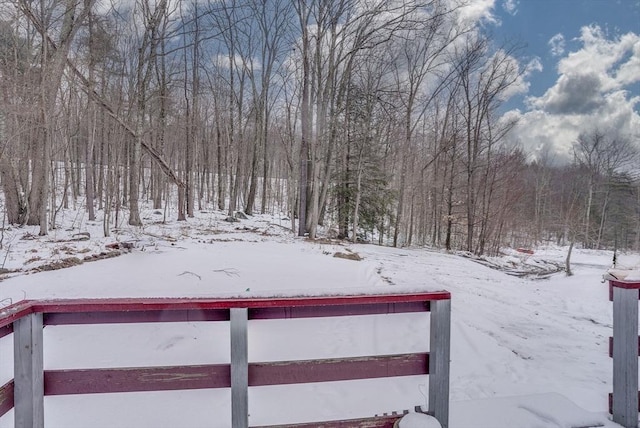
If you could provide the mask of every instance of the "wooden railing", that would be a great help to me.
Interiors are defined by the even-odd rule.
[[[613,303],[613,336],[609,341],[609,352],[613,360],[613,393],[609,395],[609,409],[613,416],[613,421],[627,428],[637,428],[640,396],[638,389],[638,358],[640,351],[638,331],[639,310],[638,305],[640,285],[640,281],[627,281],[609,280],[610,298]]]
[[[231,420],[233,428],[248,428],[249,405],[247,388],[257,386],[349,380],[429,374],[428,412],[438,419],[444,428],[448,426],[449,400],[450,294],[445,291],[427,293],[259,299],[120,299],[23,301],[0,310],[0,337],[14,334],[14,378],[0,387],[0,417],[14,408],[15,427],[43,428],[45,424],[44,397],[54,395],[177,390],[217,388],[231,388]],[[113,368],[43,370],[43,355],[46,345],[43,341],[43,327],[51,325],[169,322],[192,322],[197,321],[230,322],[230,363],[163,367]],[[248,362],[248,320],[350,316],[418,312],[431,311],[429,353],[420,353],[277,362]],[[391,427],[399,416],[335,422],[337,426]]]

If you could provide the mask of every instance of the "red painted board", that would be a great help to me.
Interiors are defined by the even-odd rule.
[[[321,422],[304,423],[256,427],[250,427],[253,428],[332,428],[393,428],[394,424],[397,420],[401,419],[402,415],[394,415],[392,416],[384,416],[369,418],[344,420]]]
[[[103,312],[193,310],[242,308],[262,308],[312,306],[341,305],[356,305],[386,303],[415,302],[434,300],[446,300],[451,298],[450,293],[445,291],[404,294],[337,296],[300,297],[288,298],[220,299],[200,298],[147,298],[125,299],[72,299],[48,300],[33,302],[33,311],[46,313],[63,312]]]
[[[13,332],[13,325],[11,324],[1,327],[0,328],[0,338],[1,338],[10,334]]]
[[[636,282],[627,282],[611,280],[609,282],[611,287],[616,287],[626,289],[640,289],[640,281]]]
[[[257,386],[308,383],[350,380],[428,374],[429,361],[427,352],[417,354],[408,354],[384,356],[374,356],[317,360],[294,361],[261,363],[250,363],[249,368],[249,386]]]
[[[45,395],[58,395],[150,391],[181,390],[230,387],[230,368],[229,364],[213,365],[131,368],[50,370],[44,372],[44,385]]]
[[[0,387],[0,416],[5,414],[14,407],[14,381],[10,380],[9,382]]]
[[[0,308],[0,328],[8,325],[13,323],[14,321],[34,312],[33,307],[33,302],[29,300],[25,300],[2,308]]]
[[[206,310],[177,310],[155,311],[94,312],[72,312],[68,313],[58,312],[44,314],[44,325],[96,324],[129,323],[170,322],[222,321],[229,321],[229,310],[223,309],[208,309]]]
[[[364,315],[401,313],[418,312],[424,312],[429,311],[430,307],[429,302],[421,301],[414,302],[384,303],[360,304],[311,306],[271,308],[253,308],[249,310],[249,319],[274,319],[297,318],[326,317]]]
[[[230,387],[230,364],[215,365],[131,368],[49,370],[44,372],[45,395],[57,395],[170,390],[197,389]],[[428,374],[428,353],[384,356],[261,363],[250,363],[249,368],[249,386],[258,386],[348,380]]]

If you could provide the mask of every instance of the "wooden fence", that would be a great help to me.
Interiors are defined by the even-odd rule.
[[[609,394],[609,408],[615,422],[626,428],[638,428],[638,413],[640,406],[640,393],[638,389],[638,357],[640,353],[640,340],[638,334],[638,305],[640,285],[640,281],[633,282],[609,280],[610,298],[613,303],[613,336],[609,341],[609,352],[613,360],[613,394]]]
[[[428,293],[260,299],[120,299],[23,301],[0,310],[0,337],[14,334],[14,378],[0,387],[0,417],[13,408],[16,428],[41,428],[45,427],[44,397],[56,395],[221,388],[231,388],[231,420],[233,428],[247,428],[249,412],[248,388],[256,386],[351,380],[429,374],[428,412],[438,419],[444,428],[448,427],[449,405],[450,306],[450,294],[445,291]],[[192,322],[196,321],[228,322],[230,327],[230,364],[188,365],[165,367],[109,368],[84,369],[43,370],[44,347],[43,328],[50,325],[169,322]],[[248,320],[330,317],[420,312],[430,311],[430,349],[428,353],[420,353],[279,362],[248,362]],[[323,426],[344,426],[391,427],[400,416],[383,416],[356,420],[326,422]],[[302,423],[292,426],[303,427],[311,425]]]

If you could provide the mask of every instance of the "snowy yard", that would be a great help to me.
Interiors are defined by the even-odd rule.
[[[612,362],[608,355],[608,341],[612,328],[612,309],[602,275],[611,264],[612,252],[575,250],[573,278],[558,274],[544,280],[521,279],[481,265],[463,257],[424,249],[398,249],[369,245],[296,239],[285,229],[289,221],[267,215],[228,225],[222,212],[208,212],[185,224],[153,224],[142,229],[120,231],[116,239],[135,244],[132,253],[47,272],[24,272],[38,266],[112,251],[104,247],[116,238],[99,238],[101,226],[88,224],[43,238],[26,235],[28,228],[5,231],[3,253],[5,274],[0,286],[2,306],[24,299],[134,297],[222,297],[287,296],[448,290],[452,293],[451,428],[618,426],[608,421],[607,394],[612,391]],[[228,328],[222,323],[192,323],[180,324],[53,326],[45,328],[45,369],[64,368],[116,367],[229,362]],[[249,326],[251,361],[338,357],[428,350],[428,315],[413,314],[400,316],[383,315],[315,320],[269,321]],[[47,427],[229,427],[230,392],[224,389],[212,390],[46,397],[45,404]],[[366,417],[426,404],[426,379],[422,377],[254,388],[250,391],[251,425]],[[504,263],[541,260],[562,262],[566,250],[550,247],[529,255],[511,253],[503,257]],[[0,386],[12,378],[12,338],[0,338]],[[357,252],[364,260],[348,260],[332,257],[337,252]],[[630,267],[640,263],[638,255],[624,254],[619,260]],[[13,411],[0,418],[0,428],[13,427]],[[93,237],[85,241],[72,240],[77,232],[89,232]]]

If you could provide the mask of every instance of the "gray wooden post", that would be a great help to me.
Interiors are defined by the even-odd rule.
[[[430,302],[430,310],[431,314],[430,331],[429,372],[428,412],[438,420],[443,428],[448,428],[449,422],[449,386],[450,364],[450,334],[451,312],[451,300],[439,300]]]
[[[230,315],[231,387],[232,428],[248,428],[248,336],[247,332],[248,320],[248,310],[245,308],[231,308]]]
[[[638,424],[638,311],[639,289],[626,289],[619,287],[613,287],[613,416],[613,421],[627,428],[637,428]]]
[[[32,313],[13,322],[14,356],[14,427],[19,428],[44,428],[44,422],[43,341],[43,315],[39,313]]]

